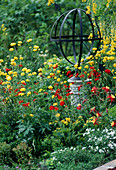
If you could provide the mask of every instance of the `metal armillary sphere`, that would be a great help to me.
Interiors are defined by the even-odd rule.
[[[85,10],[76,8],[77,9],[73,9],[62,14],[61,15],[55,22],[52,27],[50,35],[50,40],[55,42],[61,54],[69,63],[74,64],[72,65],[78,64],[78,68],[80,65],[82,56],[85,55],[84,62],[88,56],[91,55],[92,55],[92,59],[97,52],[97,51],[100,45],[101,37],[101,35],[99,27],[95,19],[94,21],[96,26],[94,26],[93,21],[93,20],[90,14],[86,14],[86,12]],[[73,50],[72,51],[71,55],[70,54],[66,54],[67,52],[67,47],[69,42],[70,46],[69,51]],[[96,49],[93,54],[92,50],[94,46],[94,44],[96,45]],[[73,56],[75,56],[74,57],[73,61],[68,58],[70,56],[68,55]],[[90,37],[90,32],[92,35],[92,37]],[[97,30],[97,34],[96,32]],[[90,42],[91,40],[91,44]]]

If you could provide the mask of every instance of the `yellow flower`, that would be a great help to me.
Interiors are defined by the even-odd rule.
[[[43,74],[41,73],[37,74],[41,76]]]
[[[0,63],[4,62],[3,61],[3,59],[0,59]]]
[[[26,79],[27,82],[29,82],[29,79]]]
[[[48,76],[47,76],[48,79],[52,77]]]
[[[42,72],[42,68],[40,68],[39,67],[38,72]]]
[[[23,72],[22,71],[21,76],[24,76],[26,74]]]
[[[22,44],[22,41],[18,41],[18,44]]]
[[[32,75],[36,75],[37,73],[36,72],[32,72]]]
[[[31,93],[31,92],[30,90],[27,94],[28,97]]]
[[[26,72],[27,73],[31,72],[31,70],[29,69],[27,69]]]
[[[26,94],[24,93],[19,93],[18,95],[22,96]]]
[[[53,87],[52,86],[48,86],[49,89],[53,89]]]
[[[7,89],[11,88],[10,87],[10,85],[7,85]]]
[[[20,60],[23,60],[23,57],[20,56]]]
[[[78,68],[78,64],[75,64],[74,67],[77,68]]]
[[[33,48],[33,51],[37,51],[36,47],[34,50]]]
[[[49,64],[50,69],[52,66],[52,64]]]
[[[60,114],[58,113],[54,116],[59,117],[60,117]]]
[[[98,49],[95,47],[91,49],[94,51],[96,51]]]
[[[35,115],[31,114],[29,115],[32,117]]]
[[[12,78],[10,76],[7,76],[6,78],[9,82]]]
[[[48,0],[48,6],[52,4],[50,3],[54,3],[54,0]]]
[[[49,61],[50,62],[52,62],[51,58]]]
[[[57,77],[54,77],[54,79],[57,79]]]
[[[10,48],[9,51],[13,51],[14,49],[15,48]]]
[[[115,96],[111,94],[111,97],[114,98],[115,98]]]
[[[86,14],[90,14],[90,6],[85,7],[87,8]]]
[[[88,69],[89,67],[87,64],[84,68]]]
[[[56,96],[52,95],[52,99],[53,98]]]
[[[42,92],[43,90],[44,89],[39,89],[38,93],[39,92]]]
[[[25,83],[24,79],[23,81],[22,79],[21,83]]]
[[[64,83],[67,83],[67,81],[64,81]]]
[[[20,91],[25,91],[26,89],[25,88],[21,88]]]
[[[116,79],[116,77],[113,77],[113,79]]]
[[[22,71],[26,71],[27,69],[25,66],[22,70]]]
[[[17,60],[18,60],[18,57],[15,56],[14,59]]]
[[[17,75],[17,72],[13,72],[14,76],[13,74],[13,77],[17,77],[18,73]]]
[[[30,74],[29,72],[28,76],[32,76],[31,72]]]
[[[4,26],[4,24],[2,24],[1,28],[5,27]]]
[[[77,68],[80,70],[83,68],[81,66]]]
[[[57,81],[60,82],[60,78],[58,78]]]
[[[33,39],[28,39],[27,42],[31,42],[32,40]]]
[[[71,121],[70,118],[65,118],[67,122],[70,122]]]
[[[57,104],[58,103],[53,103],[53,106],[56,106]]]
[[[11,46],[15,46],[17,44],[14,42],[9,45]]]
[[[8,71],[9,76],[10,75],[13,74],[13,71]]]
[[[114,62],[113,67],[116,67],[116,63],[115,64]]]
[[[22,120],[22,124],[24,121],[25,120]]]
[[[33,48],[38,49],[40,47],[36,45],[35,44]]]

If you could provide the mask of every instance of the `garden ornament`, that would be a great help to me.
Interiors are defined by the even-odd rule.
[[[102,41],[100,30],[98,25],[96,21],[96,19],[94,19],[94,23],[93,25],[93,20],[90,14],[87,14],[85,10],[76,8],[77,9],[73,9],[62,14],[61,15],[55,22],[52,27],[50,35],[50,39],[51,41],[55,41],[57,47],[63,57],[70,63],[74,65],[76,64],[79,67],[82,61],[81,60],[83,56],[83,59],[84,57],[83,62],[89,61],[87,59],[87,57],[91,55],[91,58],[89,59],[93,59],[93,58],[97,61],[94,56],[95,56],[100,45],[101,39]],[[65,50],[68,45],[69,42],[72,52],[73,60],[70,60],[68,54],[66,54],[66,50]],[[103,64],[100,64],[99,62],[99,68],[102,73],[104,69]],[[58,10],[59,7],[56,3],[55,5]],[[96,46],[95,50],[93,52],[92,48]],[[69,34],[67,36],[67,29],[69,30]],[[76,73],[80,71],[77,68]],[[91,38],[90,36],[90,32],[92,36]],[[86,19],[86,21],[85,22],[85,17]],[[88,21],[88,23],[86,22],[87,21]],[[85,25],[86,23],[86,27]],[[94,25],[95,23],[95,27]],[[96,32],[97,30],[97,34]],[[90,42],[91,40],[91,44]]]

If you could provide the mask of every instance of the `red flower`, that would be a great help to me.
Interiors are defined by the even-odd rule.
[[[19,67],[23,67],[23,65],[21,64],[19,64]]]
[[[92,83],[93,82],[88,82],[85,84],[87,84],[91,85]]]
[[[58,86],[58,83],[55,83],[54,86]]]
[[[20,82],[17,82],[17,84],[20,84]]]
[[[102,74],[98,74],[97,77],[100,77],[101,75]]]
[[[89,99],[85,99],[81,102],[84,103]]]
[[[96,111],[95,107],[96,109],[95,105],[93,108],[92,107],[89,113],[94,112]]]
[[[96,125],[98,125],[97,120],[99,119],[97,118],[95,119],[94,117],[93,121],[94,127],[96,123]]]
[[[73,77],[73,75],[72,73],[69,77],[69,78]]]
[[[105,93],[112,91],[108,88],[110,87],[103,87],[101,88],[107,92]]]
[[[62,97],[61,96],[57,94],[58,99],[62,99]]]
[[[81,104],[78,104],[78,105],[77,109],[80,110],[81,108]]]
[[[45,92],[43,93],[47,95],[49,93]]]
[[[94,86],[91,91],[92,92],[96,93],[97,92],[97,88]]]
[[[71,93],[67,93],[66,96],[69,96],[70,94]]]
[[[12,70],[7,68],[4,70],[8,71]]]
[[[113,96],[112,94],[107,97],[107,99],[108,97],[110,102],[111,100],[111,104],[115,99],[115,96]]]
[[[23,103],[23,100],[22,100],[18,102],[20,103],[19,104]]]
[[[2,82],[4,81],[0,80],[0,84],[4,83]]]
[[[96,117],[101,117],[101,115],[98,110],[96,114],[98,116]]]
[[[49,109],[52,110],[54,109],[54,106],[50,106]]]
[[[80,75],[80,78],[84,77],[84,75]]]
[[[90,69],[94,69],[96,68],[91,66]]]
[[[55,111],[60,110],[56,107],[54,107]]]
[[[36,99],[32,100],[35,101],[36,101]]]
[[[66,91],[66,92],[70,92],[72,90],[69,89],[67,90]]]
[[[61,101],[60,104],[62,106],[66,103],[63,101]]]
[[[80,90],[83,85],[81,85],[78,87],[78,91],[80,91]]]
[[[67,85],[62,85],[66,88],[67,88]]]
[[[24,82],[21,84],[26,85],[26,83]]]
[[[79,73],[76,73],[75,77],[78,77]]]
[[[71,72],[72,71],[69,71],[65,74],[68,76]]]
[[[99,80],[99,78],[96,78],[95,81]]]
[[[35,90],[34,93],[38,95],[38,94]]]
[[[55,65],[55,67],[52,68],[55,69],[59,66],[57,65]]]
[[[30,105],[29,101],[28,103],[22,105],[29,108],[29,103]]]
[[[14,96],[18,96],[21,92],[22,93],[21,91],[17,93],[18,94]]]
[[[15,94],[18,90],[19,89],[15,89],[14,93],[15,91]]]
[[[108,69],[107,69],[104,71],[108,74],[110,74],[111,71]]]

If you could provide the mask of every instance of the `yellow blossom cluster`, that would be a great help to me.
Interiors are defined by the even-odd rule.
[[[48,6],[52,4],[53,2],[54,4],[54,0],[48,0]]]

